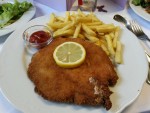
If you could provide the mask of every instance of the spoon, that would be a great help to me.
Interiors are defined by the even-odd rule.
[[[131,31],[132,31],[132,29],[129,21],[128,21],[123,17],[122,16],[117,14],[117,15],[114,16],[113,19],[124,24],[126,27],[127,28]]]
[[[117,15],[114,16],[113,19],[124,24],[126,27],[127,28],[131,31],[132,31],[132,29],[129,21],[128,21],[123,17],[122,16],[117,14]],[[149,65],[148,76],[147,78],[146,83],[150,85],[150,57],[146,51],[145,52],[145,53],[147,57]]]

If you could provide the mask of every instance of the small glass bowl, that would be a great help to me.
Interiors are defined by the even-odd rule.
[[[23,33],[23,38],[25,42],[25,45],[30,49],[35,48],[36,49],[40,49],[48,45],[53,39],[53,33],[47,26],[41,25],[36,25],[32,26],[26,29]],[[46,40],[43,42],[30,42],[31,35],[36,32],[38,32],[39,31],[45,31],[43,32],[49,33],[50,37]]]

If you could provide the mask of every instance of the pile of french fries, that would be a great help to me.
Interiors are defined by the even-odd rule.
[[[121,31],[119,26],[115,26],[114,24],[110,23],[111,24],[106,24],[99,19],[98,19],[94,13],[85,13],[79,10],[76,12],[71,12],[67,11],[65,17],[61,16],[56,16],[53,12],[50,16],[50,19],[48,23],[47,24],[49,28],[53,31],[53,37],[55,38],[59,37],[78,38],[86,39],[94,43],[103,49],[110,58],[112,58],[115,63],[119,64],[123,62],[122,59],[122,44],[121,44],[119,36],[120,36],[120,31]]]

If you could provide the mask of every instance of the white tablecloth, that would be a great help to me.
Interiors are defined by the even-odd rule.
[[[150,36],[150,22],[147,21],[143,19],[134,13],[132,9],[127,5],[125,9],[123,9],[116,4],[112,2],[110,1],[112,0],[98,0],[98,5],[105,5],[105,7],[104,9],[108,10],[107,15],[109,15],[111,19],[112,17],[113,19],[114,14],[120,14],[127,18],[128,19],[136,19],[137,21],[142,27],[145,33],[149,36]],[[122,112],[125,113],[137,113],[147,111],[149,111],[144,113],[150,113],[150,90],[150,86],[145,83],[143,86],[142,92],[141,93],[137,99],[128,107]],[[20,111],[16,110],[2,94],[1,92],[0,95],[0,113],[21,113]],[[37,10],[34,18],[40,16],[51,13],[52,12],[56,12],[53,9],[43,5],[36,2],[35,3]],[[2,37],[0,37],[0,51],[3,45],[3,44],[7,38],[10,34],[7,35]],[[146,44],[145,47],[149,52],[150,50],[149,48]],[[101,14],[107,14],[105,13],[101,13],[99,12]],[[97,10],[95,11],[98,12]]]

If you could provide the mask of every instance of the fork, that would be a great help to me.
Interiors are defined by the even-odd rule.
[[[115,15],[113,19],[124,24],[127,28],[135,34],[139,39],[144,40],[150,40],[146,35],[145,34],[142,30],[140,26],[134,21],[130,21],[130,22],[125,19],[125,18],[120,15],[116,14],[118,15]],[[150,56],[146,51],[145,49],[145,53],[146,55],[148,60],[149,66],[148,76],[146,81],[148,85],[149,84],[150,86]],[[141,35],[145,35],[145,36],[142,37],[147,37],[145,38],[141,38],[140,39]]]
[[[150,42],[150,39],[148,37],[143,31],[140,25],[134,20],[132,20],[131,22],[130,20],[130,25],[133,33],[140,39],[142,40],[146,40]]]
[[[146,40],[150,42],[150,39],[148,37],[143,31],[139,24],[134,20],[133,20],[129,22],[131,23],[130,24],[132,32],[140,39],[142,40]],[[150,86],[150,70],[149,68],[148,74],[147,81],[146,79],[147,84],[149,84]],[[149,65],[150,68],[150,58],[149,54],[145,51],[145,53],[147,57]]]

